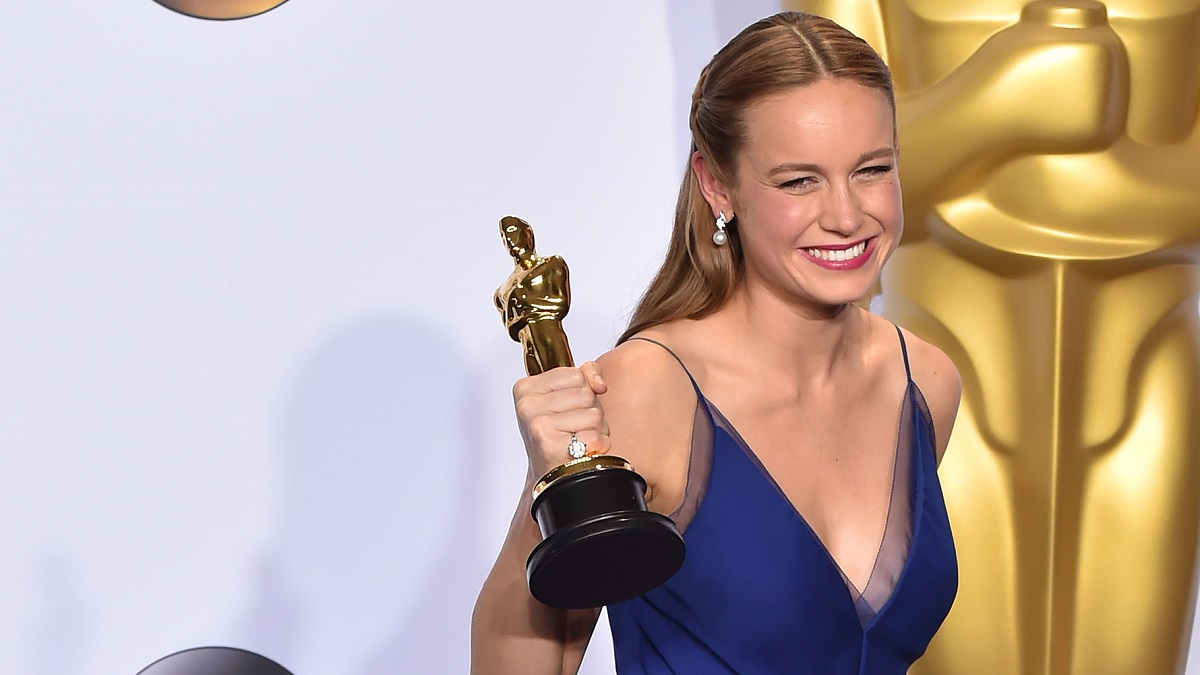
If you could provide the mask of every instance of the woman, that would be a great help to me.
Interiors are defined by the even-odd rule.
[[[902,673],[920,655],[950,608],[957,582],[953,545],[935,470],[948,438],[960,397],[958,373],[943,352],[853,304],[870,293],[903,230],[891,79],[884,63],[865,43],[825,18],[786,12],[757,23],[734,38],[702,72],[692,103],[693,149],[681,192],[668,256],[615,349],[578,369],[557,369],[519,381],[514,388],[518,421],[530,460],[530,482],[565,460],[572,433],[592,452],[618,451],[648,480],[647,507],[671,516],[684,534],[689,553],[682,569],[661,588],[609,608],[619,673]],[[525,589],[524,560],[539,539],[526,496],[519,505],[504,546],[478,600],[473,623],[473,667],[476,673],[573,673],[577,670],[599,610],[556,610],[538,604]]]

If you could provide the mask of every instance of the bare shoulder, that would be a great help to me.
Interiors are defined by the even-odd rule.
[[[612,453],[629,460],[648,483],[648,506],[655,511],[671,513],[681,502],[686,481],[686,468],[690,453],[691,433],[698,398],[682,365],[663,345],[670,346],[664,335],[649,331],[641,335],[661,344],[631,338],[596,360],[608,389],[601,399],[612,440]]]
[[[961,399],[962,385],[958,369],[948,355],[935,345],[902,328],[908,353],[912,376],[924,397],[934,424],[937,444],[937,454],[940,461],[945,452]]]

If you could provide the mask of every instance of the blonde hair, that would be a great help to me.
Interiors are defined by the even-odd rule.
[[[732,185],[737,153],[743,148],[747,134],[744,113],[753,103],[765,97],[825,79],[846,79],[883,92],[895,113],[894,93],[890,72],[880,56],[866,42],[827,18],[800,12],[783,12],[749,25],[718,52],[701,73],[692,97],[689,123],[693,139],[678,198],[672,234],[664,262],[638,304],[618,345],[644,329],[682,318],[698,319],[720,308],[743,278],[743,258],[735,219],[727,229],[728,241],[723,247],[711,243],[714,220],[691,166],[691,156],[698,151],[719,181]]]

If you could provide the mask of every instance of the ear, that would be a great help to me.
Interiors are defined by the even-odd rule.
[[[712,210],[714,220],[719,212],[723,212],[728,220],[734,220],[736,209],[732,190],[720,180],[713,172],[711,166],[705,157],[698,151],[691,156],[691,168],[699,184],[702,194]]]

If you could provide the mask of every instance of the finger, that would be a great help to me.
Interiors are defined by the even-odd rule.
[[[520,419],[530,419],[542,415],[567,412],[582,409],[600,409],[598,397],[591,389],[584,387],[573,388],[520,396],[515,402],[515,408]]]
[[[611,449],[611,438],[608,434],[595,430],[587,430],[576,433],[576,438],[584,443],[586,447],[585,451],[587,455],[594,455],[607,454]]]
[[[607,390],[607,386],[603,379],[599,364],[593,361],[588,361],[581,365],[579,369],[590,387],[596,394],[604,394]]]
[[[553,448],[565,446],[572,434],[593,433],[600,435],[607,435],[606,425],[600,410],[592,409],[579,409],[561,413],[540,416],[530,420],[526,429],[539,448]]]
[[[522,415],[522,410],[518,409],[518,418],[525,423],[527,429],[542,442],[553,442],[554,437],[587,431],[594,431],[600,434],[609,435],[610,431],[607,419],[602,409],[597,406],[574,407],[561,411],[550,411],[543,409],[532,415]]]
[[[594,430],[586,430],[571,434],[564,434],[556,436],[556,442],[542,446],[539,453],[547,463],[553,463],[565,461],[570,454],[570,445],[572,437],[584,444],[584,454],[589,455],[596,455],[607,454],[611,448],[611,437]]]
[[[586,378],[579,369],[570,367],[559,367],[539,374],[519,379],[514,385],[513,390],[514,398],[524,395],[552,392],[561,389],[587,386]]]

